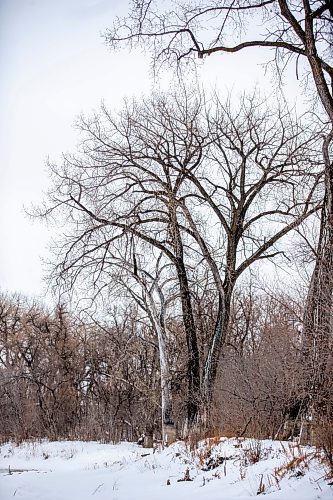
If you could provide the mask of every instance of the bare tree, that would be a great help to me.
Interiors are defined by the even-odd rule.
[[[152,254],[152,260],[156,268],[149,272],[141,267],[140,256],[134,244],[134,238],[131,238],[131,252],[129,256],[129,260],[126,260],[126,251],[116,256],[109,249],[108,263],[112,265],[112,274],[110,278],[115,285],[119,284],[119,293],[127,298],[134,300],[141,310],[145,313],[156,336],[156,343],[159,353],[160,376],[161,386],[162,432],[163,442],[170,444],[176,439],[176,429],[174,423],[171,384],[171,369],[167,346],[167,339],[168,335],[166,322],[167,316],[167,308],[170,303],[170,296],[166,298],[164,288],[173,280],[169,273],[164,273],[170,268],[170,264],[163,264],[163,252],[160,252],[156,260]],[[152,435],[147,437],[152,443]],[[115,295],[115,290],[113,290],[111,295]],[[118,268],[118,272],[114,271]]]
[[[55,166],[51,166],[55,179],[55,189],[50,195],[51,205],[43,213],[50,216],[56,209],[64,209],[66,219],[74,221],[74,229],[60,251],[62,258],[54,274],[60,278],[65,276],[70,289],[80,276],[92,283],[98,293],[103,289],[101,275],[112,266],[114,253],[122,254],[127,250],[135,274],[135,259],[138,252],[138,242],[134,254],[129,243],[135,238],[141,242],[141,257],[140,266],[144,267],[143,256],[147,263],[153,256],[153,250],[162,251],[166,259],[173,264],[179,283],[179,292],[188,350],[188,421],[193,421],[198,411],[200,392],[199,354],[187,272],[185,262],[185,248],[178,217],[177,197],[184,183],[184,177],[181,171],[182,165],[195,166],[200,160],[206,137],[195,127],[200,111],[200,100],[190,107],[186,95],[181,95],[168,107],[164,99],[157,98],[151,102],[144,102],[142,106],[128,104],[119,117],[111,116],[108,110],[102,109],[102,119],[95,117],[90,120],[81,119],[80,129],[87,134],[82,146],[82,156],[67,156],[60,171]]]
[[[226,432],[230,431],[239,435],[249,435],[261,437],[268,435],[287,439],[292,435],[299,435],[301,430],[300,420],[306,398],[306,383],[304,375],[306,371],[300,355],[301,347],[301,336],[298,327],[301,322],[301,304],[297,304],[291,297],[273,290],[268,294],[250,288],[237,289],[234,295],[225,361],[218,376],[225,378],[228,382],[225,386],[220,385],[220,394],[217,400],[225,398],[227,410],[226,412],[223,402],[219,404],[223,415]]]
[[[107,31],[105,35],[108,43],[115,49],[127,42],[130,46],[142,44],[152,50],[153,62],[156,69],[165,63],[169,63],[180,69],[183,63],[217,53],[233,53],[254,48],[265,48],[273,51],[273,62],[280,80],[286,67],[293,60],[295,64],[297,80],[301,74],[306,81],[312,77],[316,94],[326,114],[330,126],[322,141],[322,155],[324,160],[325,186],[324,202],[321,214],[321,228],[318,245],[316,263],[307,300],[304,319],[305,327],[304,331],[306,344],[311,344],[313,372],[313,388],[319,384],[320,372],[325,372],[325,354],[331,333],[333,296],[333,281],[331,273],[333,262],[333,178],[332,151],[333,129],[333,75],[332,54],[333,26],[333,8],[331,0],[225,0],[219,3],[213,1],[179,2],[165,9],[160,1],[142,0],[131,3],[131,11],[126,19],[117,19],[112,28]],[[318,369],[318,359],[321,359],[322,369]],[[254,28],[258,32],[252,35]]]
[[[242,100],[239,109],[233,111],[230,101],[223,105],[215,95],[211,111],[205,106],[203,97],[182,93],[158,97],[127,105],[118,117],[102,107],[101,116],[81,120],[79,126],[84,135],[79,154],[65,157],[62,166],[50,165],[55,180],[47,206],[39,212],[43,216],[64,216],[68,224],[67,237],[61,241],[53,276],[59,284],[64,281],[69,288],[80,283],[94,296],[113,286],[115,269],[121,267],[135,279],[143,293],[143,300],[162,345],[165,334],[163,315],[163,299],[155,276],[159,258],[163,266],[169,266],[172,277],[177,279],[179,301],[187,344],[188,373],[187,420],[190,427],[197,419],[202,401],[209,408],[215,383],[217,366],[229,321],[232,293],[238,277],[257,261],[272,259],[284,250],[276,247],[280,240],[321,207],[320,169],[314,144],[316,138],[310,130],[293,120],[288,111],[267,110],[254,98]],[[216,293],[216,322],[201,360],[191,283],[195,270],[201,269],[207,273]]]
[[[168,63],[179,65],[183,61],[187,63],[195,57],[201,59],[205,56],[220,52],[234,53],[255,47],[265,47],[274,51],[274,58],[279,72],[283,71],[283,65],[293,57],[297,60],[301,55],[307,59],[319,93],[328,114],[332,120],[332,109],[331,96],[326,77],[331,80],[333,76],[332,61],[332,24],[333,9],[330,0],[298,0],[291,2],[284,0],[224,0],[218,4],[212,1],[178,2],[166,7],[158,0],[142,0],[128,3],[131,7],[128,17],[116,19],[112,27],[106,31],[105,38],[112,48],[117,48],[127,42],[131,47],[141,43],[151,49],[155,67]],[[247,39],[246,35],[251,23],[251,32],[258,31],[253,39]]]
[[[232,293],[238,278],[255,262],[274,258],[283,251],[275,246],[282,238],[318,209],[320,205],[320,195],[315,194],[320,175],[316,166],[318,156],[310,150],[316,137],[292,121],[288,112],[265,109],[256,98],[242,98],[238,109],[233,109],[230,101],[224,104],[217,100],[215,113],[208,120],[212,143],[207,154],[207,160],[194,172],[186,173],[194,189],[189,199],[200,201],[200,211],[204,207],[211,223],[220,227],[219,234],[221,248],[211,242],[210,235],[202,235],[202,225],[200,218],[196,221],[197,210],[194,203],[190,209],[187,200],[182,200],[181,205],[193,235],[210,270],[218,293],[218,312],[214,333],[211,338],[203,375],[203,396],[209,401],[213,390],[220,350],[225,340],[229,321]],[[222,256],[216,250],[223,251]]]

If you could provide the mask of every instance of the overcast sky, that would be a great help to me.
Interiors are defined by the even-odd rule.
[[[109,26],[116,15],[124,14],[127,9],[127,0],[0,0],[0,61],[1,67],[0,94],[0,231],[1,238],[0,253],[0,289],[4,292],[18,292],[39,298],[43,296],[43,270],[41,259],[47,257],[47,245],[51,234],[37,222],[32,222],[25,215],[23,207],[41,201],[48,182],[45,161],[48,154],[53,160],[59,158],[62,151],[73,150],[78,138],[72,125],[76,116],[82,112],[88,114],[99,106],[102,99],[111,107],[119,104],[124,96],[138,95],[149,92],[153,85],[149,72],[148,60],[141,53],[109,52],[100,34]],[[259,84],[269,93],[271,89],[271,80],[260,65],[268,57],[259,50],[236,55],[227,55],[208,58],[198,73],[206,85],[221,88],[223,92],[231,89],[235,92]],[[291,102],[295,99],[298,86],[289,83],[287,92]]]

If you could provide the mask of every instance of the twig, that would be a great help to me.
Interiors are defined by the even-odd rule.
[[[100,488],[105,484],[103,483],[102,483],[99,485],[98,486],[94,491],[92,494],[93,496],[99,489]]]

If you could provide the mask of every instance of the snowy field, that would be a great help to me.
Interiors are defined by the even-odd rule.
[[[27,442],[17,446],[11,442],[0,446],[0,500],[20,499],[29,500],[83,500],[87,499],[106,500],[227,500],[231,499],[248,500],[262,494],[271,499],[292,500],[333,499],[333,488],[325,478],[326,470],[315,455],[314,448],[300,447],[293,443],[266,441],[223,439],[215,446],[212,441],[205,441],[194,451],[182,443],[177,443],[163,450],[144,449],[132,443],[123,443],[115,445],[92,442]],[[188,476],[192,481],[183,481]]]

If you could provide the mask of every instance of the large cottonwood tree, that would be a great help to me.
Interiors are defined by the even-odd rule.
[[[287,110],[269,109],[255,97],[243,98],[237,110],[230,102],[222,103],[216,95],[211,98],[208,108],[202,95],[183,91],[127,104],[118,115],[103,107],[99,116],[81,119],[79,125],[83,138],[78,154],[66,156],[61,165],[50,165],[54,181],[48,201],[39,214],[48,217],[65,218],[67,225],[66,234],[60,242],[53,275],[57,282],[72,287],[84,284],[84,293],[94,295],[112,289],[112,281],[119,278],[119,267],[123,273],[123,282],[129,273],[140,287],[160,344],[161,362],[163,366],[165,327],[163,320],[163,304],[155,278],[158,258],[162,266],[168,266],[171,279],[177,281],[178,299],[187,344],[187,419],[189,428],[198,420],[203,408],[207,426],[221,348],[225,341],[229,319],[232,295],[237,279],[255,262],[272,259],[284,251],[284,246],[277,246],[284,237],[321,207],[321,169],[315,147],[316,137],[309,128],[296,122]],[[193,270],[205,268],[215,291],[216,303],[215,327],[207,333],[208,343],[204,351],[200,350],[192,293]],[[168,388],[167,381],[161,380],[162,387]],[[161,376],[168,371],[161,365]]]
[[[315,266],[305,307],[304,326],[306,353],[310,353],[311,377],[310,399],[314,397],[314,393],[320,386],[326,363],[328,340],[332,333],[333,281],[331,270],[333,266],[333,171],[332,152],[333,130],[333,4],[331,0],[223,0],[219,2],[212,0],[198,0],[194,2],[171,2],[166,5],[158,0],[141,0],[130,2],[131,9],[127,18],[117,20],[104,36],[111,47],[118,48],[127,42],[130,46],[141,45],[151,50],[154,67],[157,71],[165,62],[178,69],[188,68],[187,64],[214,54],[233,53],[246,50],[265,49],[272,55],[270,62],[274,65],[280,80],[287,65],[294,64],[296,76],[321,104],[328,122],[328,128],[321,141],[324,163],[325,189],[320,231]],[[219,64],[224,65],[222,57]],[[314,116],[314,122],[319,118]]]

